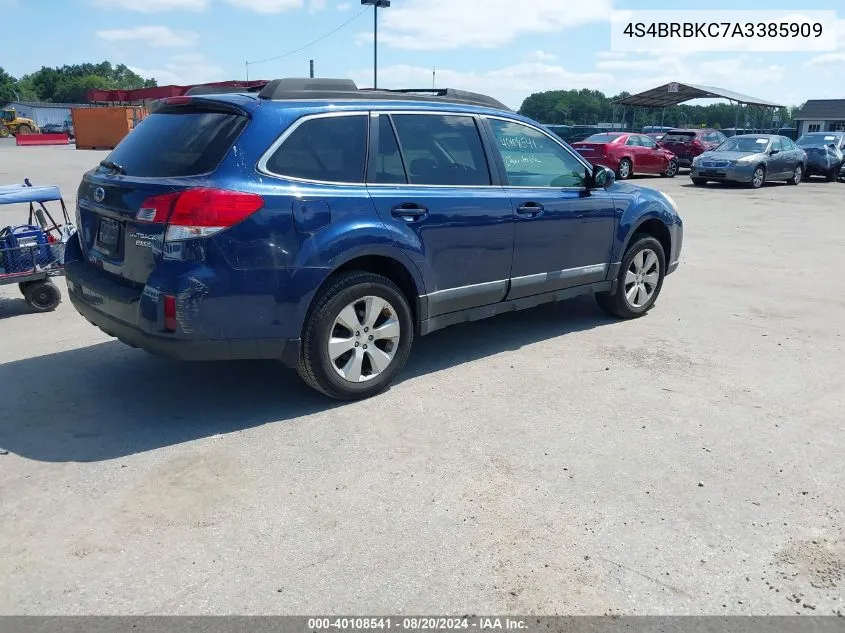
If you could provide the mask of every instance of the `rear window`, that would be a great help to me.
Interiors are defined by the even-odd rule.
[[[595,134],[588,137],[582,142],[589,143],[611,143],[616,141],[621,137],[617,134]]]
[[[683,143],[692,141],[696,135],[694,132],[668,132],[661,140],[664,142],[679,142]]]
[[[247,117],[227,112],[211,112],[182,107],[166,113],[154,113],[147,117],[132,130],[109,155],[107,160],[123,167],[125,175],[141,177],[176,177],[197,175],[214,171],[248,122]]]

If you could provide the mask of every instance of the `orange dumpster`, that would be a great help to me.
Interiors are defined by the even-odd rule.
[[[112,149],[146,116],[147,112],[145,108],[131,106],[75,108],[71,110],[77,149],[85,149],[108,150]]]

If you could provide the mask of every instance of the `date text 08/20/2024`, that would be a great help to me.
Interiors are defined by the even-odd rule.
[[[482,630],[522,630],[527,628],[526,622],[520,618],[497,617],[473,617],[464,616],[460,617],[340,617],[308,618],[308,629],[312,631],[347,630],[357,631],[364,630],[392,629],[409,631],[477,629]]]

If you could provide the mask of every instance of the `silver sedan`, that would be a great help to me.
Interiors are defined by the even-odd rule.
[[[789,184],[797,185],[801,182],[807,162],[807,154],[789,138],[777,135],[750,134],[736,136],[729,138],[716,148],[703,153],[694,159],[690,171],[691,181],[696,185],[703,185],[710,181],[735,182],[745,183],[754,188],[760,188],[766,181],[784,180]]]

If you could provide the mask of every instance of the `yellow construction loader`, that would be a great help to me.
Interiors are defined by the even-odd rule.
[[[23,135],[37,133],[41,132],[33,120],[23,117],[19,117],[14,109],[4,109],[0,111],[0,138],[8,137],[11,135]]]

